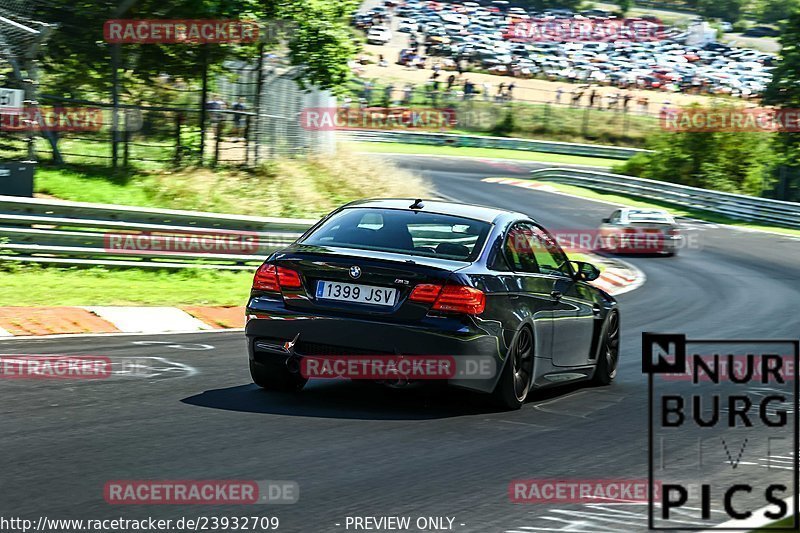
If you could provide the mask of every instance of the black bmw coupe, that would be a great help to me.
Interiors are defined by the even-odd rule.
[[[597,268],[586,262],[571,261],[546,229],[524,214],[486,207],[447,202],[406,199],[383,199],[352,202],[330,213],[289,246],[272,253],[257,270],[247,306],[246,332],[252,381],[268,390],[299,391],[310,378],[308,361],[335,360],[338,377],[376,377],[351,363],[369,358],[393,360],[396,379],[415,380],[420,367],[407,366],[408,376],[397,362],[426,356],[454,364],[435,367],[443,373],[430,375],[453,385],[491,394],[499,405],[514,409],[522,406],[531,389],[584,379],[607,385],[616,377],[620,322],[616,299],[588,283],[600,276]]]

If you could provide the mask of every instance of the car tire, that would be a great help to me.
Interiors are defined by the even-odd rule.
[[[534,339],[532,331],[528,326],[524,326],[517,334],[511,346],[500,378],[493,393],[493,400],[497,406],[510,410],[520,409],[524,403],[531,389],[532,381],[534,350]]]
[[[251,377],[254,383],[265,390],[283,392],[296,392],[301,390],[308,380],[299,375],[290,373],[283,363],[270,363],[264,364],[255,362],[251,360],[249,364]]]
[[[593,384],[601,386],[609,385],[616,378],[619,358],[619,315],[616,311],[612,311],[608,317],[602,335],[602,342],[599,348],[598,360],[592,380]]]

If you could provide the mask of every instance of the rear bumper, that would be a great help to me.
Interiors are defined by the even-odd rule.
[[[462,361],[473,358],[492,362],[493,368],[492,376],[478,375],[461,376],[445,380],[447,384],[483,392],[492,392],[499,377],[506,351],[500,326],[497,322],[464,321],[458,318],[440,317],[427,317],[421,324],[399,324],[364,318],[329,315],[288,310],[280,301],[256,297],[248,303],[246,331],[249,358],[258,364],[268,361],[285,363],[292,357],[314,356],[335,356],[345,358],[349,356],[413,355],[417,356],[448,357]],[[297,342],[288,351],[283,345],[297,338]]]

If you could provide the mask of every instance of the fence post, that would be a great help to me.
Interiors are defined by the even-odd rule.
[[[215,140],[214,151],[213,166],[217,166],[219,160],[220,144],[221,137],[222,131],[222,123],[223,117],[219,117],[219,118],[215,125]]]
[[[582,124],[582,133],[583,137],[588,137],[588,127],[590,115],[591,108],[590,107],[586,107],[584,112]]]
[[[201,75],[202,79],[202,84],[200,108],[200,144],[199,163],[201,167],[203,164],[203,160],[205,144],[206,122],[206,104],[208,97],[208,44],[203,44],[201,53],[202,57],[202,71]]]
[[[627,137],[629,129],[630,119],[629,113],[627,109],[626,108],[623,112],[624,116],[623,117],[623,136]]]
[[[176,116],[175,125],[175,144],[174,165],[177,166],[181,164],[182,150],[181,133],[183,118],[183,113],[178,112]]]
[[[122,134],[123,140],[123,169],[127,172],[129,165],[129,137],[128,118],[128,114],[127,110],[123,115],[124,119],[123,124],[123,130]]]
[[[111,133],[112,137],[112,168],[116,171],[118,164],[118,143],[119,139],[118,135],[119,125],[119,106],[118,83],[118,77],[120,48],[120,44],[113,44],[111,48],[112,89],[112,129]]]
[[[550,106],[549,102],[545,102],[544,106],[543,119],[542,129],[543,131],[547,131],[550,129],[548,128],[550,117]]]
[[[258,45],[257,78],[255,101],[255,126],[256,130],[254,150],[254,163],[256,166],[260,164],[260,149],[262,141],[263,125],[261,117],[261,106],[262,102],[264,55],[264,42],[262,41]]]
[[[244,144],[244,157],[245,155],[244,165],[247,166],[249,165],[250,136],[251,117],[250,115],[245,115]]]

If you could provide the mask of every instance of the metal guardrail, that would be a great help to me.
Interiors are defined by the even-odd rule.
[[[28,262],[175,268],[210,268],[230,270],[250,270],[272,251],[293,242],[316,221],[309,219],[289,219],[148,208],[0,196],[0,260]]]
[[[793,228],[800,228],[800,203],[790,202],[715,191],[660,181],[607,173],[561,168],[548,168],[531,171],[532,179],[575,185],[599,191],[617,193],[665,202],[683,207],[713,212],[733,219],[764,223]]]
[[[168,268],[209,268],[225,270],[251,270],[269,253],[294,241],[316,221],[311,219],[293,219],[221,214],[0,196],[0,261],[30,262],[81,265],[125,266]],[[601,191],[635,196],[717,213],[736,219],[800,228],[800,203],[758,198],[609,173],[560,168],[549,168],[531,171],[532,178],[581,186]],[[224,243],[229,241],[237,244],[227,251]],[[174,244],[176,239],[183,243],[182,247]]]
[[[379,142],[468,147],[494,148],[514,150],[598,157],[617,159],[628,159],[636,154],[650,151],[640,149],[611,146],[557,142],[512,138],[472,135],[462,135],[438,133],[393,131],[361,130],[353,130],[345,132],[337,132],[347,140],[361,142]]]

